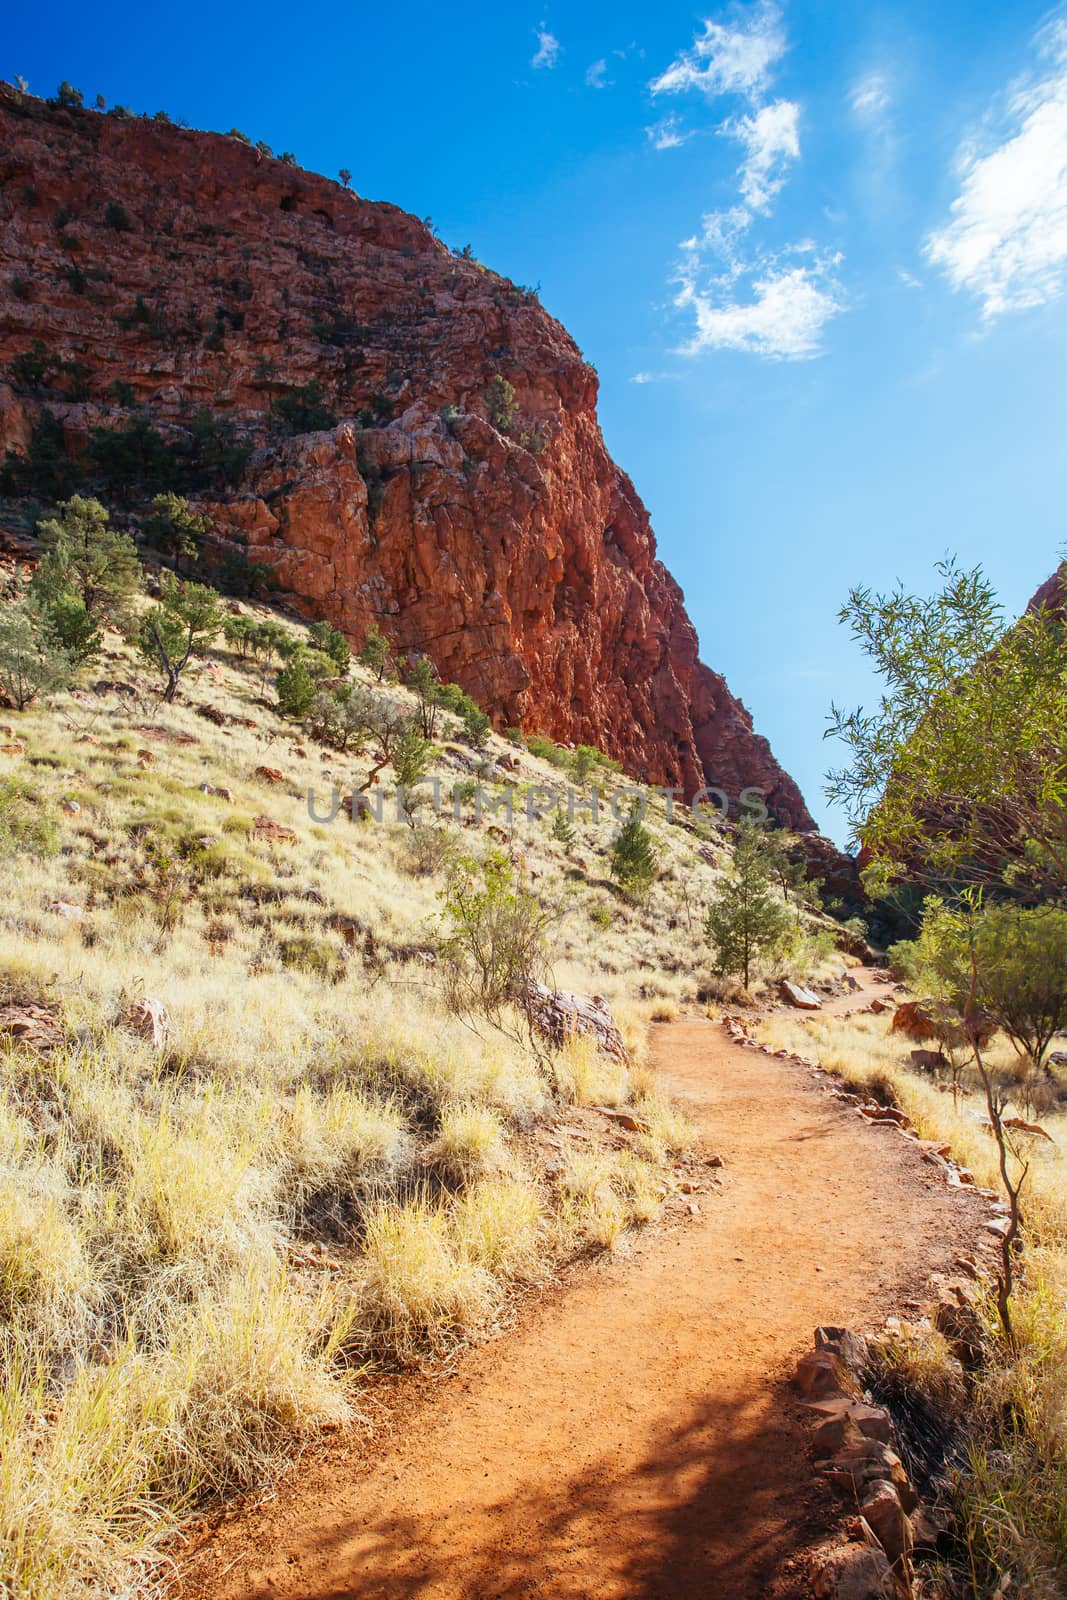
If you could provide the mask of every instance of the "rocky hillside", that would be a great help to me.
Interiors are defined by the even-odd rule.
[[[758,786],[779,820],[802,831],[813,826],[802,797],[721,677],[702,664],[680,589],[660,563],[645,507],[606,451],[596,416],[597,375],[533,294],[445,247],[421,221],[254,148],[243,136],[196,133],[167,123],[46,104],[0,86],[0,373],[0,445],[23,463],[7,480],[7,529],[17,525],[13,497],[91,486],[131,508],[176,483],[209,510],[220,548],[265,566],[304,616],[324,616],[358,643],[375,622],[399,650],[424,652],[491,713],[495,722],[598,745],[645,781],[739,793]]]

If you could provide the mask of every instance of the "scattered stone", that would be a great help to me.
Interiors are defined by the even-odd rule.
[[[884,1552],[867,1544],[851,1544],[832,1553],[821,1568],[814,1581],[814,1593],[818,1600],[890,1600],[895,1593],[895,1586],[889,1564]]]
[[[724,1158],[719,1154],[715,1154],[707,1158],[705,1164],[710,1168],[724,1168]]]
[[[919,1071],[930,1071],[937,1072],[949,1064],[940,1049],[936,1051],[918,1047],[910,1052],[910,1059],[914,1068]]]
[[[126,1006],[120,1014],[120,1024],[141,1037],[149,1039],[156,1048],[162,1048],[169,1038],[171,1025],[168,1014],[162,1002],[156,998],[145,996]]]
[[[933,1319],[935,1328],[944,1335],[952,1353],[966,1371],[977,1371],[984,1363],[984,1345],[982,1321],[976,1308],[965,1296],[958,1294],[951,1298],[947,1297],[937,1305]]]
[[[795,1380],[805,1398],[813,1400],[845,1395],[855,1383],[842,1360],[832,1350],[824,1349],[806,1353],[798,1362]]]
[[[46,908],[50,912],[66,920],[81,920],[85,914],[82,906],[58,899],[49,903]]]
[[[647,1124],[640,1119],[631,1112],[626,1110],[600,1106],[593,1108],[628,1131],[635,1132],[647,1132]],[[682,1193],[688,1193],[693,1192],[693,1185],[679,1185]]]
[[[781,996],[795,1007],[807,1010],[816,1010],[821,1009],[822,1002],[810,989],[794,984],[788,980],[782,979],[779,986]]]
[[[77,801],[70,799],[65,799],[61,804],[61,809],[65,814],[75,816],[79,815],[81,811],[81,806]]]
[[[622,1037],[606,1002],[601,996],[585,997],[562,990],[551,990],[536,981],[530,981],[527,993],[527,1005],[532,1025],[556,1047],[562,1046],[568,1038],[575,1035],[592,1037],[601,1051],[619,1062],[628,1063],[629,1058]]]
[[[861,1503],[861,1512],[893,1565],[902,1564],[913,1549],[913,1538],[910,1520],[903,1506],[896,1485],[886,1480],[876,1480],[868,1486],[867,1492]]]
[[[253,833],[259,838],[275,844],[287,843],[295,843],[298,837],[296,830],[286,825],[281,824],[266,816],[256,816],[253,825]]]
[[[200,785],[200,791],[207,796],[217,798],[231,805],[235,804],[235,798],[232,790],[223,786],[215,786],[205,782]]]
[[[859,1114],[869,1121],[880,1123],[889,1123],[899,1127],[910,1127],[910,1122],[906,1115],[897,1108],[882,1106],[875,1104],[864,1104],[857,1107]]]
[[[341,804],[341,808],[350,818],[361,822],[372,818],[374,813],[370,802],[364,794],[357,790],[343,797]]]
[[[277,769],[262,765],[255,769],[255,777],[273,785],[286,783],[285,775]]]
[[[813,1453],[817,1460],[835,1455],[858,1436],[890,1444],[893,1437],[892,1422],[888,1411],[881,1407],[869,1405],[862,1401],[846,1397],[833,1397],[820,1401],[808,1402],[808,1408],[820,1419],[813,1435]]]
[[[956,1040],[963,1042],[973,1036],[980,1045],[988,1044],[996,1030],[993,1020],[985,1013],[976,1014],[966,1026],[962,1015],[951,1006],[930,997],[902,1003],[896,1010],[891,1026],[891,1032],[903,1034],[918,1045],[932,1040],[942,1043]]]
[[[920,1505],[911,1516],[912,1535],[915,1550],[931,1554],[939,1553],[946,1537],[951,1532],[953,1521],[952,1514],[944,1508]]]
[[[225,714],[219,709],[211,705],[206,704],[196,707],[196,714],[219,728],[225,726],[226,720]]]
[[[872,1484],[886,1482],[892,1486],[907,1510],[913,1509],[918,1501],[899,1456],[890,1446],[881,1441],[860,1436],[857,1428],[844,1447],[837,1452],[824,1472],[828,1481],[845,1496],[860,1496]]]
[[[35,1004],[10,1004],[0,1007],[0,1034],[40,1054],[47,1054],[63,1045],[64,1037],[55,1012],[43,1006]]]
[[[874,997],[870,1002],[867,1008],[867,1011],[876,1015],[881,1014],[891,1009],[890,1003]]]

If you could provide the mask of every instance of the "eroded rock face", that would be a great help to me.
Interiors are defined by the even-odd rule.
[[[423,652],[490,712],[495,722],[599,746],[642,780],[681,787],[687,799],[707,784],[737,800],[745,788],[761,789],[774,816],[798,830],[813,826],[802,797],[721,677],[702,664],[680,590],[659,561],[647,514],[632,485],[608,455],[596,420],[597,377],[564,330],[528,292],[446,249],[418,219],[262,155],[236,138],[56,108],[0,90],[0,370],[40,338],[50,366],[42,385],[0,389],[0,449],[25,450],[45,404],[61,419],[70,450],[83,450],[94,428],[127,426],[134,399],[168,437],[180,443],[198,406],[228,418],[253,450],[238,484],[201,495],[221,535],[272,568],[282,589],[308,617],[326,617],[358,646],[373,621],[402,652]],[[270,404],[319,383],[336,425],[287,438]],[[509,420],[491,400],[494,378],[513,386],[515,413]]]

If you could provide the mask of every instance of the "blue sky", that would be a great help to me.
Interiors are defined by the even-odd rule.
[[[930,586],[932,563],[948,551],[987,567],[1011,610],[1020,609],[1065,546],[1063,397],[1067,320],[1067,19],[1037,4],[804,2],[711,8],[678,3],[430,6],[193,4],[177,13],[129,5],[19,7],[4,29],[0,73],[49,94],[61,78],[137,110],[165,109],[197,126],[241,129],[329,175],[347,165],[357,190],[433,218],[443,237],[540,292],[600,372],[602,421],[609,446],[650,507],[663,558],[683,586],[707,661],[725,674],[829,831],[842,838],[844,822],[822,804],[822,775],[835,753],[821,738],[829,702],[869,699],[873,687],[835,614],[851,584]]]

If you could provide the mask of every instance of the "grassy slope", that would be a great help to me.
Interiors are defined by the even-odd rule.
[[[268,1480],[308,1432],[352,1417],[367,1366],[432,1352],[490,1329],[514,1290],[580,1249],[609,1247],[658,1212],[671,1155],[686,1144],[686,1128],[638,1066],[626,1071],[579,1042],[541,1062],[500,1034],[482,1037],[445,1013],[432,965],[410,955],[431,938],[441,880],[438,852],[401,825],[310,823],[305,789],[363,775],[365,763],[313,748],[264,704],[260,672],[223,650],[190,677],[177,706],[107,690],[5,718],[26,751],[0,756],[0,776],[24,779],[23,819],[55,829],[56,854],[0,850],[0,1005],[27,1001],[53,1009],[66,1043],[48,1056],[0,1042],[0,1586],[38,1600],[138,1585],[172,1519],[205,1497]],[[581,823],[571,849],[551,841],[547,823],[517,823],[513,840],[539,893],[565,901],[553,958],[556,983],[609,997],[638,1062],[644,1020],[693,997],[704,968],[697,905],[714,881],[716,848],[659,818],[664,873],[645,907],[628,906],[606,881],[612,823]],[[601,1134],[575,1122],[581,1104],[636,1105],[646,1132]],[[159,1049],[120,1020],[141,996],[162,1000],[172,1027]],[[104,676],[145,687],[143,670],[114,638]],[[371,960],[328,925],[338,912],[372,931]],[[252,824],[261,813],[297,830],[294,844],[259,840]],[[522,752],[514,783],[560,781],[554,769]],[[457,746],[438,765],[447,779],[471,758]],[[539,1147],[536,1131],[551,1122],[563,1149]],[[460,834],[477,848],[496,818]],[[231,789],[234,803],[202,793],[201,783]],[[281,785],[255,776],[261,764],[283,771]],[[206,705],[224,713],[224,727],[197,714]],[[515,752],[493,737],[489,756]]]

